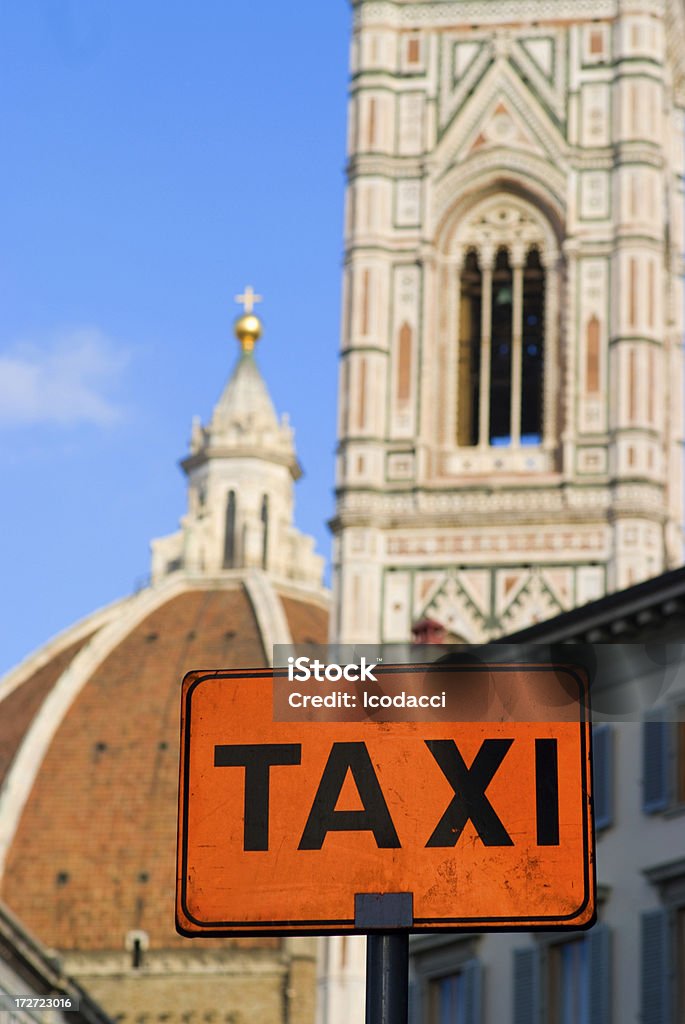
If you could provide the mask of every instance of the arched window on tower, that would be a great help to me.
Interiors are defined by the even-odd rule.
[[[538,249],[531,249],[527,255],[523,276],[523,311],[521,365],[521,444],[540,444],[542,437],[542,416],[544,333],[545,279]]]
[[[462,446],[477,445],[479,435],[479,391],[481,344],[482,277],[476,252],[472,250],[467,255],[461,277],[461,301],[460,312],[458,381],[459,385],[457,408],[457,426],[458,444]]]
[[[268,554],[268,546],[269,510],[268,495],[263,495],[260,515],[262,526],[262,569],[267,570]]]
[[[481,269],[479,253],[472,249],[466,256],[460,278],[459,342],[458,346],[457,443],[461,446],[488,445],[492,446],[537,445],[542,441],[543,427],[545,272],[537,248],[530,248],[523,261],[513,265],[508,249],[500,247],[490,268]]]
[[[228,494],[226,506],[225,527],[224,550],[223,567],[227,569],[234,568],[236,563],[236,497],[235,493],[232,489]]]
[[[490,383],[489,404],[490,419],[488,436],[490,445],[509,445],[512,438],[512,374],[513,278],[507,250],[502,248],[498,251],[492,274],[491,299]]]

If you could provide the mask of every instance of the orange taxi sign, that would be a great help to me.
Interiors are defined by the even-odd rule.
[[[586,677],[570,666],[508,665],[449,666],[439,665],[374,667],[373,684],[329,680],[295,685],[282,669],[191,672],[183,681],[176,918],[178,931],[189,936],[364,932],[375,926],[360,910],[387,894],[402,898],[403,925],[411,930],[487,930],[589,927],[596,916],[591,795],[591,738]]]

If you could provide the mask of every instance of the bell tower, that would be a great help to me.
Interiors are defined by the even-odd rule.
[[[683,139],[685,134],[685,12],[681,0],[487,0],[355,0],[351,59],[347,193],[335,537],[335,635],[342,642],[403,641],[420,618],[440,622],[451,638],[480,643],[658,574],[682,562]]]

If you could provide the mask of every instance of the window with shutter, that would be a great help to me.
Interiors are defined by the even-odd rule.
[[[459,972],[434,980],[431,985],[430,1012],[429,1021],[433,1024],[464,1024],[465,1019],[464,998],[464,981],[462,973]]]
[[[595,817],[595,826],[598,831],[609,827],[613,822],[613,751],[614,735],[611,725],[604,723],[593,725],[593,794]]]
[[[611,1024],[612,1020],[611,1001],[611,931],[605,924],[597,924],[588,934],[584,940],[588,947],[589,975],[589,1024]]]
[[[411,1024],[482,1024],[482,1005],[483,969],[477,954],[478,934],[459,934],[447,939],[443,936],[414,936],[410,941],[410,1012],[409,1017]]]
[[[481,1003],[482,967],[476,959],[468,962],[454,972],[431,980],[429,990],[428,1013],[428,1024],[481,1024]]]
[[[649,715],[643,723],[643,808],[645,813],[652,814],[666,809],[670,803],[671,795],[669,764],[669,752],[671,723],[663,720],[666,712],[662,709]]]
[[[685,804],[685,705],[680,705],[677,709],[674,743],[676,755],[676,774],[674,790],[676,800],[678,804]]]
[[[513,968],[514,1007],[513,1024],[539,1024],[540,993],[539,988],[539,949],[534,947],[514,950]]]
[[[589,954],[588,945],[583,938],[556,944],[551,947],[549,957],[549,991],[548,1016],[550,1024],[590,1024],[589,1013]]]
[[[480,1024],[482,1009],[481,997],[482,989],[482,979],[483,971],[481,963],[477,960],[472,960],[463,967],[464,986],[464,1001],[465,1019],[468,1024]]]
[[[420,1024],[422,1019],[420,983],[416,976],[410,972],[408,991],[408,1024]]]
[[[677,987],[677,1012],[676,1019],[680,1022],[685,1021],[685,907],[681,906],[676,910],[675,933],[675,958],[674,971]]]
[[[665,908],[642,913],[641,925],[641,1024],[671,1024],[670,962],[670,930],[669,913]]]
[[[549,1024],[611,1024],[611,976],[610,931],[606,925],[598,924],[585,936],[552,943],[548,946],[547,1009],[546,1017]]]
[[[661,905],[656,909],[643,913],[641,919],[641,1024],[683,1024],[685,1020],[685,857],[666,861],[643,870],[647,879],[658,891]]]

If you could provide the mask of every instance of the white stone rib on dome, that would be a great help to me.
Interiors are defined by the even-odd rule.
[[[292,636],[282,604],[279,598],[265,573],[257,570],[252,570],[247,573],[244,582],[260,631],[266,660],[269,665],[273,665],[273,644],[279,644],[292,645]]]
[[[104,620],[102,626],[74,658],[52,687],[24,736],[0,789],[0,879],[3,874],[8,854],[23,812],[50,745],[72,705],[93,674],[122,641],[153,612],[170,600],[188,590],[219,588],[244,584],[257,621],[267,661],[271,663],[273,643],[291,644],[292,636],[279,599],[268,576],[256,569],[249,573],[237,572],[215,578],[211,576],[193,577],[181,572],[165,578],[159,585],[144,590],[121,604],[119,614],[112,619]]]
[[[31,676],[73,644],[101,629],[113,619],[133,597],[128,595],[94,611],[51,638],[6,673],[0,680],[0,702],[7,698]]]

